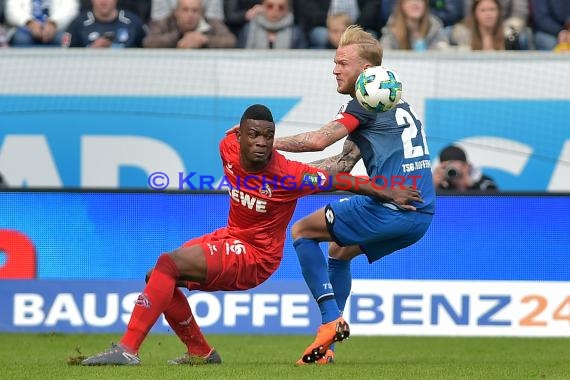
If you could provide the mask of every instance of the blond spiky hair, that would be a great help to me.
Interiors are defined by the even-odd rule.
[[[350,25],[343,33],[340,39],[339,48],[342,47],[352,45],[358,45],[358,53],[359,57],[365,60],[374,66],[378,66],[382,64],[383,51],[379,42],[373,35],[363,30],[361,26],[357,25]]]

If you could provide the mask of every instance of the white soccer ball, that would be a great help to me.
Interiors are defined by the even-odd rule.
[[[367,110],[374,112],[385,112],[394,108],[401,98],[402,92],[402,84],[399,77],[395,71],[383,66],[376,66],[368,68],[360,74],[356,81],[355,90],[356,98],[360,105]]]

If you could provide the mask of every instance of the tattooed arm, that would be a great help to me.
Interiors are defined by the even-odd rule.
[[[332,175],[334,175],[340,172],[347,172],[349,173],[361,157],[360,151],[357,145],[349,138],[347,138],[344,143],[342,152],[338,155],[319,160],[309,163],[309,165],[325,170]]]
[[[282,137],[274,139],[274,148],[278,150],[293,152],[310,152],[321,151],[348,135],[348,131],[344,125],[336,121],[331,121],[318,130],[299,134],[291,136]]]

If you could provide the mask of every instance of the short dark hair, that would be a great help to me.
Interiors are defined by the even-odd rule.
[[[451,161],[460,161],[467,162],[466,154],[463,149],[459,148],[460,147],[453,145],[452,145],[445,147],[440,153],[439,158],[440,162]]]
[[[255,104],[248,107],[244,112],[240,120],[240,124],[249,119],[256,120],[263,120],[265,121],[274,122],[272,114],[268,107],[264,105],[260,104]]]

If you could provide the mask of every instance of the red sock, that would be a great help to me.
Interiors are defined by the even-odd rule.
[[[168,254],[162,254],[159,258],[144,290],[138,297],[125,333],[120,342],[127,349],[134,353],[138,353],[140,347],[147,334],[160,316],[170,303],[174,293],[176,280],[179,275],[179,273],[174,262]]]
[[[165,317],[171,327],[177,335],[187,347],[189,353],[193,355],[205,357],[213,350],[206,340],[194,318],[189,304],[184,294],[180,289],[176,288],[170,304],[164,312]]]

